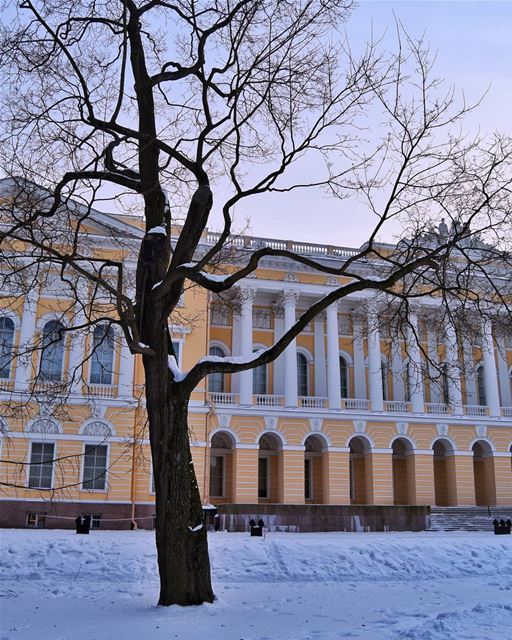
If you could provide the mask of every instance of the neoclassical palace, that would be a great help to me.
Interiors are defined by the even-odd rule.
[[[257,513],[272,505],[274,515],[291,506],[311,505],[364,507],[512,505],[512,333],[485,320],[461,339],[436,300],[422,300],[405,336],[393,337],[386,309],[362,295],[354,295],[315,319],[273,364],[235,375],[214,374],[195,390],[189,409],[193,459],[204,502],[228,513],[230,508]],[[59,324],[81,323],[57,274],[50,267],[46,278],[23,298],[0,290],[0,526],[70,527],[78,514],[92,514],[94,527],[153,527],[154,495],[145,412],[142,366],[115,332],[100,325],[83,339],[59,332]],[[180,368],[186,372],[202,356],[248,355],[275,342],[303,310],[340,284],[336,278],[320,275],[282,258],[263,259],[255,277],[242,281],[237,299],[227,303],[207,297],[204,291],[192,287],[185,291],[179,316],[169,320]],[[134,251],[143,235],[138,218],[95,212],[89,228],[90,241],[101,254],[125,261],[127,270],[134,269]],[[351,248],[239,236],[234,241],[241,249],[262,246],[283,247],[335,264],[356,252]],[[75,373],[64,406],[48,391]],[[215,242],[218,235],[208,232],[203,239],[205,248]],[[37,342],[42,348],[31,353],[29,347]],[[438,375],[446,365],[451,375]]]

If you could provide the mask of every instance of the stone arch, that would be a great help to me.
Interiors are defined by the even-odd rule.
[[[273,430],[265,429],[259,433],[256,438],[255,443],[259,445],[262,437],[266,436],[270,436],[275,438],[279,443],[280,447],[287,445],[287,441],[283,433]]]
[[[351,434],[348,438],[346,443],[346,447],[350,447],[350,443],[354,438],[358,438],[364,442],[364,449],[365,453],[369,453],[375,447],[372,438],[368,434],[364,433],[356,433]]]
[[[311,437],[318,437],[322,441],[322,445],[321,450],[322,452],[327,450],[332,444],[331,440],[328,435],[321,431],[311,431],[306,433],[301,442],[302,445],[305,446],[307,440]]]
[[[82,435],[106,438],[117,435],[116,434],[114,427],[109,423],[105,420],[97,418],[93,418],[88,420],[80,427],[79,434]]]
[[[62,428],[58,421],[53,418],[49,417],[37,417],[27,423],[25,430],[27,432],[33,433],[50,434],[58,434],[62,433]]]
[[[414,444],[407,436],[399,435],[393,439],[391,443],[392,455],[393,498],[394,505],[407,505],[414,504],[414,471],[412,453],[414,449]]]
[[[487,506],[496,504],[496,488],[495,484],[494,451],[492,443],[486,438],[478,438],[471,444],[471,450],[473,453],[473,467],[475,495],[475,501],[478,506]]]
[[[453,506],[457,504],[456,483],[456,470],[454,457],[455,449],[455,444],[451,439],[445,436],[441,436],[434,439],[432,443],[433,457],[433,465],[435,504],[438,506]]]
[[[211,431],[209,436],[209,440],[210,446],[215,435],[220,434],[226,434],[230,440],[232,444],[231,448],[235,448],[240,442],[239,438],[235,431],[229,427],[219,426],[219,427]]]
[[[15,331],[21,327],[21,321],[20,316],[11,309],[6,308],[2,308],[1,310],[0,308],[0,317],[4,317],[9,318],[13,322]]]

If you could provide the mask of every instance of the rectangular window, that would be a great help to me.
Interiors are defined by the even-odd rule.
[[[42,488],[47,489],[52,487],[53,465],[55,444],[46,443],[38,443],[34,442],[32,445],[30,465],[29,476],[29,488]]]
[[[312,459],[306,458],[304,462],[304,470],[305,492],[305,499],[309,500],[313,499],[312,484]]]
[[[99,325],[94,329],[93,340],[93,344],[91,358],[91,365],[90,380],[91,384],[111,385],[113,376],[114,346],[114,332],[112,328],[103,325]]]
[[[212,455],[211,457],[210,474],[210,496],[215,497],[224,497],[224,457]]]
[[[91,521],[90,529],[95,529],[97,530],[101,528],[101,514],[82,514],[82,517],[90,516]]]
[[[172,343],[173,347],[175,353],[176,361],[178,364],[178,366],[181,366],[180,355],[181,357],[181,342],[175,341],[173,339]]]
[[[27,527],[32,528],[46,528],[46,514],[32,513],[27,513]]]
[[[269,496],[268,478],[269,460],[267,457],[260,457],[258,460],[258,498],[268,498]]]
[[[106,482],[107,445],[85,445],[83,481],[83,489],[90,490],[105,490]]]

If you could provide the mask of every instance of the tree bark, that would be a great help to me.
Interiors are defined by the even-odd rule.
[[[189,392],[180,390],[180,385],[172,382],[165,362],[165,368],[156,366],[155,359],[149,359],[145,364],[147,380],[146,392],[156,497],[156,541],[160,581],[159,605],[191,605],[214,601],[214,595],[212,590],[207,535],[201,501],[190,449],[188,423],[188,410]]]

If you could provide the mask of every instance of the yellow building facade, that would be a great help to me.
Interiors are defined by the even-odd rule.
[[[472,337],[457,340],[457,327],[443,325],[438,301],[422,300],[411,322],[420,344],[408,335],[393,339],[386,306],[364,294],[350,296],[315,319],[273,364],[234,375],[214,374],[194,391],[189,409],[193,460],[204,504],[217,506],[222,513],[273,514],[276,523],[287,508],[319,518],[316,528],[330,527],[319,520],[345,510],[352,515],[385,506],[393,524],[392,508],[446,506],[512,506],[512,335],[485,321]],[[108,528],[153,527],[154,510],[153,483],[144,402],[144,380],[140,359],[131,355],[121,335],[107,328],[79,337],[70,332],[58,340],[58,323],[81,323],[57,278],[49,277],[22,300],[3,290],[0,300],[0,407],[1,459],[0,526],[67,527],[78,514],[92,514],[93,525]],[[270,346],[294,323],[299,314],[342,282],[337,277],[325,277],[282,258],[264,258],[255,277],[244,279],[230,304],[209,297],[199,288],[187,288],[178,314],[169,320],[181,370],[187,371],[204,355],[248,357],[253,351]],[[134,270],[134,252],[142,234],[137,219],[97,213],[90,232],[99,255],[111,254]],[[336,264],[356,251],[348,248],[248,237],[235,239],[241,247],[280,246]],[[427,360],[448,366],[451,375],[439,376],[430,370]],[[62,381],[71,385],[65,403],[60,403],[55,387]],[[33,391],[34,380],[42,370],[48,383]],[[204,235],[205,248],[216,241],[216,234]],[[43,345],[32,353],[29,346]]]

